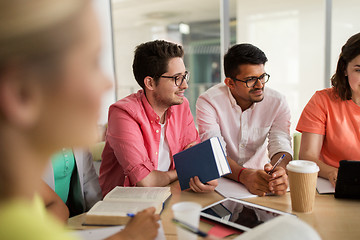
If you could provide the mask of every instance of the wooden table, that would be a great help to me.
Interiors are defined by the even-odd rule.
[[[360,200],[343,200],[335,199],[333,195],[316,195],[315,206],[313,213],[308,214],[292,212],[291,208],[290,193],[281,196],[272,196],[249,198],[243,200],[294,214],[317,230],[323,240],[340,239],[360,239]],[[222,196],[215,192],[203,194],[185,191],[181,193],[178,181],[170,184],[172,196],[165,206],[164,210],[161,215],[162,223],[167,240],[173,240],[177,239],[176,234],[176,227],[171,221],[173,215],[170,207],[177,202],[188,201],[192,201],[197,202],[204,207],[222,199]],[[81,225],[84,215],[80,215],[69,219],[68,226],[73,229],[81,229],[88,228]],[[206,231],[210,230],[211,226],[201,221],[199,229]]]
[[[360,239],[360,200],[335,199],[333,195],[321,195],[317,194],[315,200],[315,204],[313,212],[309,214],[303,213],[292,212],[291,205],[290,192],[282,196],[274,196],[253,198],[244,200],[251,202],[294,214],[314,228],[319,234],[323,240],[340,239]]]

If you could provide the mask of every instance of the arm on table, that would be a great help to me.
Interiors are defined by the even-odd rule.
[[[286,173],[286,166],[292,159],[292,152],[290,130],[291,121],[290,120],[291,116],[289,107],[284,96],[281,96],[279,103],[278,110],[272,123],[269,131],[268,138],[268,150],[270,157],[271,155],[270,163],[264,165],[264,172],[269,173],[278,160],[285,154],[285,156],[280,164],[275,169],[268,184],[270,192],[277,195],[282,195],[286,193],[288,186],[288,177]]]
[[[289,153],[285,152],[279,152],[274,155],[271,159],[271,164],[266,164],[263,169],[267,172],[271,171],[272,168],[283,154],[285,154],[284,158],[281,162],[275,169],[275,170],[271,175],[272,179],[271,177],[269,184],[269,190],[274,194],[278,195],[282,195],[286,193],[287,192],[288,184],[288,177],[286,173],[286,165],[292,160],[292,156]]]
[[[40,196],[43,200],[46,208],[51,214],[61,221],[61,222],[66,223],[69,217],[69,211],[67,207],[60,197],[44,182],[42,180],[41,186],[39,192]]]
[[[144,178],[138,182],[137,183],[136,185],[142,187],[160,187],[165,186],[171,183],[176,180],[177,180],[177,174],[175,170],[170,170],[165,172],[156,170],[153,170]]]
[[[242,166],[237,163],[232,159],[229,157],[227,157],[230,166],[232,171],[232,173],[226,176],[226,177],[241,183],[244,184],[247,189],[253,194],[255,194],[259,196],[265,196],[266,193],[270,192],[269,187],[269,182],[271,178],[271,176],[269,175],[263,170],[250,169],[250,168],[243,169],[243,166]]]
[[[320,153],[323,143],[324,139],[324,135],[316,134],[315,133],[303,132],[302,134],[300,150],[299,154],[299,158],[313,161],[318,165],[320,169],[319,176],[320,176],[329,180],[333,186],[335,186],[337,177],[338,169],[329,165],[328,165],[319,159]]]
[[[145,187],[148,186],[165,186],[171,183],[176,180],[177,180],[177,175],[176,170],[170,170],[165,172],[156,170],[151,171],[146,177],[137,183],[137,186]],[[184,150],[193,146],[197,144],[197,140],[185,146]]]

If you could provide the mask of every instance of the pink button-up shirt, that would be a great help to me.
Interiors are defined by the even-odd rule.
[[[143,90],[139,90],[138,92],[118,101],[109,108],[108,128],[106,135],[106,144],[102,156],[102,160],[99,179],[102,190],[104,196],[116,186],[134,186],[152,171],[157,169],[159,147],[161,131],[161,126],[159,122],[159,117],[155,112],[147,100]],[[194,123],[193,117],[190,110],[188,101],[185,97],[183,104],[171,106],[167,111],[165,136],[168,142],[171,158],[170,170],[174,169],[173,155],[183,150],[189,144],[195,141],[200,143],[200,139]]]

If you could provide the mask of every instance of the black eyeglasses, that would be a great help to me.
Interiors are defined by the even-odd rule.
[[[163,75],[159,77],[165,78],[169,78],[174,80],[176,86],[180,86],[182,85],[184,80],[185,80],[187,84],[188,83],[190,79],[189,72],[186,71],[184,75],[178,74],[180,75],[169,76],[165,76]]]
[[[254,87],[257,83],[258,80],[263,84],[267,83],[270,77],[270,75],[266,73],[262,74],[261,76],[257,77],[251,77],[246,80],[241,80],[236,78],[232,78],[233,80],[243,82],[247,84],[245,85],[249,88],[250,88]]]

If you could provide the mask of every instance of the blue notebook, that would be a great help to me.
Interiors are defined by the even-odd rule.
[[[189,187],[190,178],[198,176],[201,182],[205,183],[211,180],[219,178],[227,174],[232,173],[226,157],[222,146],[218,137],[213,137],[192,147],[178,153],[173,156],[178,177],[181,189],[182,190],[188,189]]]

